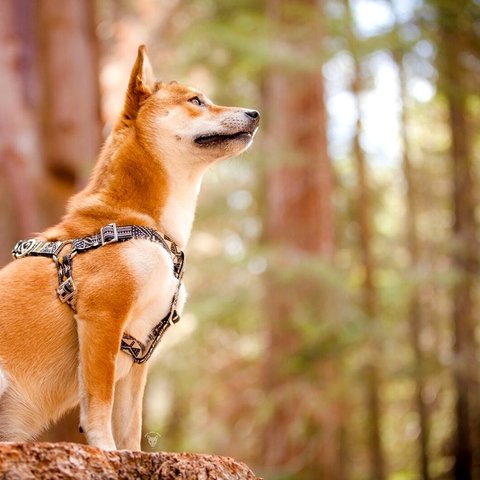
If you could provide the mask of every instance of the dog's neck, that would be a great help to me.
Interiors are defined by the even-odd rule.
[[[101,153],[92,177],[87,187],[72,199],[66,216],[58,226],[45,232],[46,237],[67,238],[91,234],[106,224],[114,222],[120,225],[137,224],[151,227],[170,237],[183,250],[188,241],[193,223],[198,195],[205,168],[198,166],[184,172],[172,161],[169,167],[161,156],[150,153],[143,147],[134,133],[119,137],[114,135],[108,139]]]
[[[159,217],[159,230],[168,235],[180,248],[184,248],[190,236],[195,214],[197,199],[200,189],[203,176],[203,172],[196,172],[192,174],[184,176],[179,171],[177,175],[173,172],[169,172],[169,178],[168,193]]]

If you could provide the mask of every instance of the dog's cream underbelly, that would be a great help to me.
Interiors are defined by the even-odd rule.
[[[170,310],[171,302],[177,286],[178,280],[173,274],[173,265],[170,256],[161,245],[145,240],[134,240],[125,245],[123,252],[124,260],[137,282],[138,295],[132,309],[130,317],[124,331],[141,342],[145,343],[151,331]],[[117,371],[116,378],[120,379],[127,374],[133,362],[130,356],[120,351],[117,363]],[[185,289],[182,285],[176,309],[180,315],[186,299]]]

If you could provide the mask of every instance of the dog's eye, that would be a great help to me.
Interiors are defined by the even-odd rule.
[[[191,103],[197,106],[202,106],[204,105],[204,101],[203,103],[198,96],[196,96],[188,100]]]

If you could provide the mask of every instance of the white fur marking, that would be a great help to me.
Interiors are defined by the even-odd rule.
[[[144,239],[127,242],[123,251],[131,272],[135,276],[138,287],[138,293],[137,300],[132,309],[131,319],[126,326],[125,331],[144,344],[150,332],[169,311],[171,303],[178,281],[173,274],[173,264],[170,255],[161,245]],[[122,352],[117,360],[116,380],[123,378],[129,371],[133,362],[131,358]],[[181,313],[186,299],[185,289],[181,288],[176,312]]]

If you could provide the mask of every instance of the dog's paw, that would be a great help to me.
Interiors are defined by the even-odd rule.
[[[104,436],[88,434],[90,433],[87,430],[86,434],[89,445],[103,450],[108,451],[117,450],[116,445],[113,439],[113,437],[109,438]]]
[[[111,451],[116,450],[116,445],[108,442],[97,442],[94,444],[90,444],[90,445],[105,451]]]

